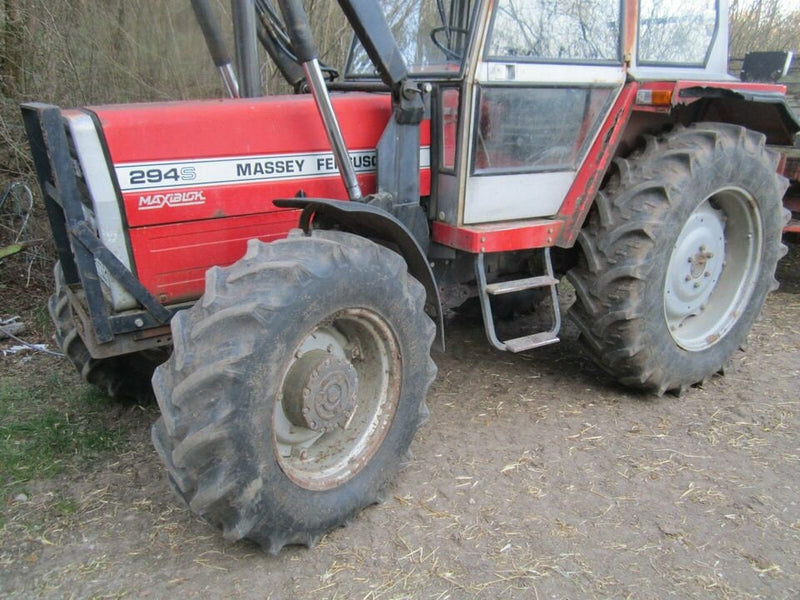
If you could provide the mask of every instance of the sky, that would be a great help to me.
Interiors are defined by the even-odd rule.
[[[795,10],[800,9],[800,0],[780,0],[780,4],[783,9],[787,11],[791,11]]]

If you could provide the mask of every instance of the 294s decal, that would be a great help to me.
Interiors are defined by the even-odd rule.
[[[319,152],[256,156],[242,156],[162,162],[116,164],[115,171],[122,193],[157,191],[162,193],[141,195],[138,204],[138,210],[146,210],[203,203],[205,199],[202,191],[180,192],[180,188],[191,188],[283,180],[333,177],[339,175],[332,152]],[[377,161],[375,149],[351,151],[350,159],[357,174],[375,172]],[[430,147],[420,148],[420,168],[430,168]]]

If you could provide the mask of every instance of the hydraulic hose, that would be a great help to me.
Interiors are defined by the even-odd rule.
[[[339,124],[334,111],[319,62],[307,16],[300,0],[278,0],[284,18],[294,51],[305,73],[308,84],[321,118],[342,179],[350,200],[360,200],[362,195],[358,181],[345,144]]]
[[[232,62],[225,46],[218,22],[211,7],[209,0],[192,0],[191,2],[196,18],[201,29],[213,61],[218,68],[229,95],[235,98],[239,97],[239,88],[238,81],[232,66]]]

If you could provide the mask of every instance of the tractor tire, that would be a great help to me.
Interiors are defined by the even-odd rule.
[[[578,240],[582,252],[577,265],[567,275],[577,294],[570,313],[579,328],[582,344],[597,364],[621,383],[660,394],[668,391],[681,396],[689,387],[726,368],[734,353],[742,346],[769,293],[778,286],[774,277],[776,262],[787,252],[781,241],[781,232],[787,216],[781,200],[788,182],[777,174],[778,154],[765,147],[765,136],[738,126],[719,123],[697,123],[648,140],[643,150],[628,159],[618,159]]]
[[[267,244],[252,239],[244,257],[232,266],[207,271],[205,295],[191,308],[176,315],[172,322],[174,353],[154,374],[153,384],[162,415],[153,428],[153,442],[167,468],[171,484],[192,511],[222,531],[226,540],[250,539],[276,555],[285,544],[314,545],[322,534],[345,523],[364,507],[377,502],[406,457],[415,432],[429,414],[424,399],[437,370],[429,354],[436,327],[424,311],[425,290],[409,273],[401,256],[364,238],[340,232],[314,231],[310,237],[295,230],[286,239]]]
[[[154,397],[150,381],[155,368],[168,357],[167,350],[150,350],[110,358],[98,359],[92,358],[87,347],[78,333],[66,288],[65,279],[59,262],[54,266],[55,292],[48,301],[48,309],[55,328],[54,338],[56,343],[62,352],[74,366],[84,381],[96,387],[109,397],[117,400],[141,403],[151,403]]]

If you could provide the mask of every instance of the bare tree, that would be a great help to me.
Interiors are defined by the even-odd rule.
[[[800,48],[800,10],[786,11],[781,0],[732,0],[730,6],[730,56],[741,57],[748,51],[769,50],[791,50],[797,52]]]
[[[0,52],[0,87],[4,96],[11,97],[16,95],[21,83],[22,75],[22,64],[24,37],[24,23],[22,7],[22,0],[4,0],[3,6],[4,10],[1,35],[2,39],[2,52]]]

